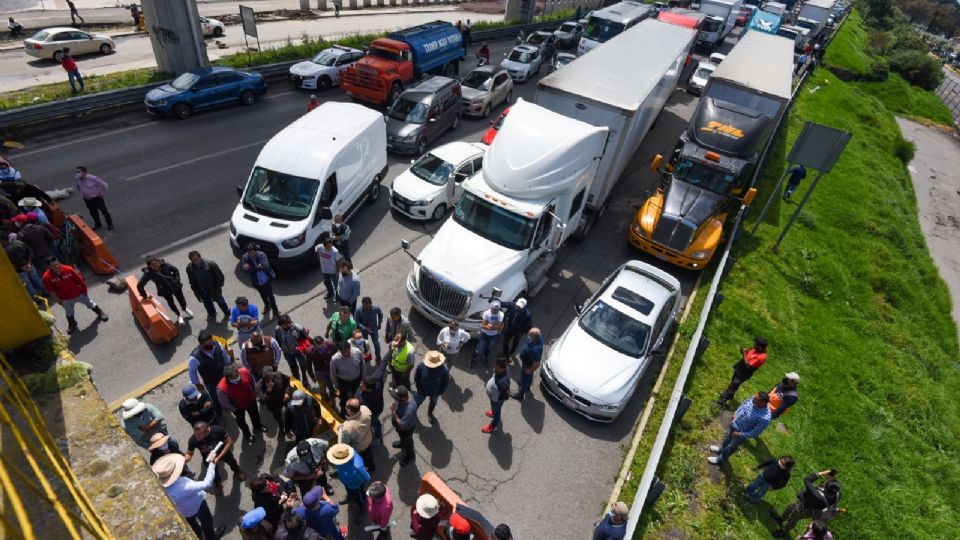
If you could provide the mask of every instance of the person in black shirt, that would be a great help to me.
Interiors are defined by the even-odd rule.
[[[188,442],[188,449],[185,455],[187,463],[191,460],[195,451],[199,451],[201,456],[207,456],[219,443],[224,442],[212,464],[206,466],[217,466],[222,462],[226,463],[235,474],[238,480],[245,481],[246,477],[232,453],[234,442],[233,438],[228,435],[225,429],[219,426],[212,426],[202,421],[194,424],[194,431]],[[224,478],[217,467],[214,479],[215,493],[219,495],[223,493],[222,485]]]
[[[270,366],[263,366],[257,390],[258,394],[258,399],[271,413],[273,417],[278,424],[278,434],[286,434],[283,411],[285,403],[289,400],[293,391],[290,385],[290,377],[282,373],[276,371]]]
[[[182,391],[183,396],[178,405],[180,414],[191,427],[198,421],[202,421],[212,424],[221,424],[220,420],[213,402],[209,394],[206,390],[199,390],[194,384],[186,384]]]
[[[782,524],[780,529],[773,533],[774,537],[786,537],[800,519],[806,518],[820,520],[830,519],[843,510],[836,508],[840,498],[840,484],[835,479],[837,472],[834,468],[817,473],[813,473],[804,478],[804,490],[797,494],[797,499],[787,506],[782,514],[778,515],[771,511],[771,517]],[[821,487],[815,483],[821,478],[826,479]]]
[[[277,483],[269,474],[261,473],[257,478],[250,481],[248,486],[251,491],[251,495],[254,508],[261,507],[265,509],[266,513],[265,519],[275,528],[279,525],[283,512],[283,507],[281,503],[281,499],[282,491]]]
[[[177,318],[177,324],[184,325],[184,320],[174,301],[176,299],[186,314],[188,318],[193,318],[193,313],[187,306],[182,290],[182,284],[179,271],[173,266],[160,259],[150,256],[146,258],[147,266],[142,269],[143,274],[137,284],[138,291],[142,297],[149,300],[150,296],[146,291],[145,287],[148,282],[153,282],[156,287],[156,294],[165,300]]]
[[[780,458],[768,460],[758,465],[757,470],[762,470],[757,477],[746,489],[746,495],[748,499],[755,503],[759,503],[762,499],[768,490],[777,490],[786,486],[790,478],[792,468],[794,465],[794,461],[791,456],[787,455]]]
[[[385,407],[384,398],[384,383],[386,376],[386,362],[380,362],[372,374],[362,380],[359,388],[355,395],[360,401],[361,405],[366,406],[371,412],[371,424],[375,444],[382,443],[383,430],[380,418]]]

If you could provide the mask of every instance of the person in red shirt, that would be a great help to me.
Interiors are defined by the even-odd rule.
[[[78,82],[80,87],[80,92],[84,91],[84,81],[80,73],[76,62],[69,53],[70,49],[68,48],[63,48],[60,63],[68,75],[68,79],[74,94],[78,93],[76,86],[76,82]]]
[[[726,389],[718,395],[717,405],[721,407],[725,406],[728,401],[733,398],[740,385],[750,379],[756,371],[765,363],[767,356],[767,342],[765,338],[757,336],[754,340],[754,347],[750,349],[741,348],[741,357],[733,366],[734,372],[730,383]]]
[[[259,412],[255,382],[251,373],[245,367],[237,367],[235,362],[224,367],[223,376],[216,389],[217,398],[223,410],[232,412],[243,435],[244,443],[250,443],[252,439],[250,429],[247,425],[244,415],[249,414],[255,431],[254,435],[258,436],[267,430],[262,424]]]
[[[69,324],[68,334],[74,333],[78,328],[74,313],[74,306],[78,303],[85,305],[98,315],[100,321],[105,322],[109,319],[102,309],[89,298],[87,286],[82,276],[74,267],[63,264],[54,257],[48,257],[46,263],[48,267],[42,277],[43,284],[49,292],[55,294],[58,302],[63,306]]]
[[[306,107],[308,113],[319,107],[321,104],[319,98],[315,95],[311,95]]]

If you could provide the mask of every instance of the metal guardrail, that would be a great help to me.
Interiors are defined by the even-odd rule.
[[[169,82],[164,81],[145,85],[97,93],[38,105],[20,108],[0,113],[0,131],[7,129],[68,117],[76,117],[93,112],[142,102],[146,94],[151,90]],[[562,20],[511,26],[487,30],[478,30],[472,34],[472,41],[496,40],[513,37],[522,31],[527,32],[551,28],[559,25]],[[287,75],[290,66],[302,60],[296,60],[248,68],[252,71],[258,72],[268,79],[272,79]]]
[[[712,280],[694,333],[691,339],[656,438],[631,506],[626,528],[625,538],[633,538],[642,513],[655,483],[660,483],[655,473],[659,467],[661,457],[677,418],[678,409],[684,398],[684,389],[694,361],[703,353],[709,343],[703,335],[712,310],[718,302],[717,294],[722,281],[734,262],[730,255],[735,242],[739,239],[743,220],[748,213],[750,207],[741,205],[736,215],[724,250]],[[750,185],[755,185],[765,164],[771,148],[787,118],[789,113],[805,83],[810,76],[814,66],[810,65],[802,74],[801,78],[793,92],[786,109],[776,125],[772,136],[765,146],[751,180]],[[848,19],[845,15],[823,46],[825,50]]]

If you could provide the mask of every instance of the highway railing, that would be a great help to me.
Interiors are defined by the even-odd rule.
[[[694,362],[700,358],[710,343],[704,334],[713,308],[721,303],[723,296],[719,291],[724,279],[734,263],[731,253],[734,246],[741,236],[743,222],[749,211],[749,206],[741,205],[735,217],[723,252],[716,267],[697,325],[683,360],[662,421],[630,509],[625,538],[633,538],[643,511],[653,506],[665,487],[656,474],[661,458],[673,429],[682,414],[678,412],[682,403],[689,406],[689,399],[683,393]],[[780,136],[780,131],[786,123],[789,112],[815,66],[811,64],[802,72],[786,109],[778,122],[770,139],[763,150],[750,182],[750,186],[755,186],[766,162],[774,141]],[[825,50],[846,21],[846,15],[836,26],[833,32],[823,45]]]
[[[146,94],[151,90],[169,82],[168,80],[156,83],[80,96],[34,106],[20,108],[0,113],[0,132],[7,129],[36,124],[69,117],[79,117],[92,112],[135,104],[143,101]],[[473,32],[472,39],[475,43],[512,38],[520,32],[528,33],[532,31],[553,28],[559,25],[562,21],[553,21],[511,26]],[[267,80],[275,80],[286,76],[291,66],[302,60],[296,60],[248,68],[263,75]]]

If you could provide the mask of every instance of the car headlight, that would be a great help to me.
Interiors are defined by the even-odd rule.
[[[168,102],[166,101],[168,100],[158,100],[160,101],[155,101],[154,104],[156,106],[166,106]]]
[[[485,99],[481,98],[476,98],[470,101],[474,105],[479,105],[483,103]]]
[[[646,233],[643,229],[638,222],[635,221],[632,226],[633,230],[634,233],[639,236],[643,238],[646,238]]]
[[[609,411],[614,411],[618,410],[622,407],[622,403],[614,404],[608,404],[596,403],[595,406],[599,409]]]
[[[711,250],[703,250],[699,251],[696,251],[692,253],[691,252],[691,257],[697,259],[704,259],[708,258],[711,253]]]
[[[426,206],[430,204],[431,200],[427,199],[424,199],[420,200],[412,201],[411,206]]]
[[[401,138],[399,139],[403,142],[410,143],[415,142],[418,136],[416,134]]]
[[[299,235],[293,238],[282,241],[282,246],[289,249],[291,248],[295,248],[303,244],[305,240],[305,231]]]

